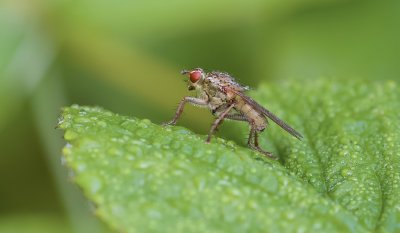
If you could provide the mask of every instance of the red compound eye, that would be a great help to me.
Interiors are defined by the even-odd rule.
[[[201,77],[201,75],[202,75],[200,71],[194,71],[190,72],[190,79],[192,83],[194,83],[198,81]]]

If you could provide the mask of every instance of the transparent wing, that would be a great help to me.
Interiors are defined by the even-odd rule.
[[[273,121],[283,129],[289,133],[293,136],[300,140],[304,137],[298,132],[279,118],[271,112],[260,105],[254,100],[243,93],[230,89],[230,90],[239,96],[246,102],[267,117]]]

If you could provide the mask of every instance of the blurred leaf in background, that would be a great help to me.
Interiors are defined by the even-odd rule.
[[[188,93],[179,71],[184,68],[200,67],[228,71],[244,84],[256,87],[260,81],[277,81],[295,79],[317,79],[324,75],[338,81],[350,77],[361,79],[388,79],[399,80],[400,72],[398,65],[400,51],[398,23],[400,19],[400,2],[392,0],[382,1],[339,0],[267,1],[258,0],[242,1],[185,1],[181,0],[163,1],[130,1],[2,0],[0,4],[0,177],[3,186],[0,192],[0,223],[13,222],[17,219],[32,219],[32,215],[38,215],[43,223],[48,222],[49,228],[60,223],[65,226],[66,231],[81,232],[107,231],[92,215],[88,204],[70,183],[59,159],[62,142],[61,134],[53,129],[61,107],[74,103],[85,105],[99,105],[118,113],[148,118],[158,123],[170,118],[180,98]],[[181,123],[199,133],[206,133],[212,118],[207,111],[188,107]],[[229,130],[220,130],[229,138]]]

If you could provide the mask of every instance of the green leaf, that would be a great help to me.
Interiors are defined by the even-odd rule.
[[[398,86],[395,82],[377,83],[362,81],[349,81],[342,83],[337,83],[319,80],[312,83],[298,84],[288,83],[278,87],[264,85],[259,92],[255,93],[254,97],[261,100],[277,100],[270,105],[277,109],[286,109],[279,114],[292,122],[297,122],[298,129],[305,134],[304,144],[284,139],[282,134],[274,133],[274,142],[281,155],[284,166],[294,174],[311,184],[320,192],[353,213],[361,224],[368,229],[380,232],[400,232],[400,155],[400,91]],[[290,91],[291,95],[283,94]]]
[[[282,158],[280,162],[270,160],[255,152],[237,145],[233,142],[214,137],[211,144],[204,144],[205,136],[197,135],[182,127],[162,127],[149,121],[118,115],[97,107],[81,107],[76,105],[64,108],[59,125],[65,132],[65,139],[69,142],[63,150],[67,164],[74,173],[73,179],[97,207],[96,214],[116,230],[124,232],[367,232],[399,232],[400,212],[398,197],[400,193],[399,116],[399,90],[395,84],[349,82],[341,84],[319,81],[311,83],[299,83],[264,85],[256,92],[252,93],[254,98],[304,134],[305,140],[300,142],[290,137],[274,124],[261,136],[263,147],[273,151]]]

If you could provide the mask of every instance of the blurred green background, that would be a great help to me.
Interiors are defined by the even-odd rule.
[[[326,0],[280,1],[276,0],[216,1],[153,0],[148,1],[62,0],[1,0],[0,5],[0,203],[0,232],[108,232],[109,230],[92,215],[94,207],[84,199],[80,191],[69,181],[72,176],[62,165],[60,153],[63,145],[62,133],[54,128],[61,107],[75,103],[83,105],[98,105],[121,114],[147,118],[157,123],[171,119],[181,97],[188,94],[180,69],[200,67],[210,70],[216,69],[230,72],[242,83],[255,88],[262,81],[278,82],[282,80],[330,78],[339,81],[351,78],[370,80],[400,80],[400,1]],[[207,133],[212,118],[207,110],[188,107],[180,123],[199,133]]]

